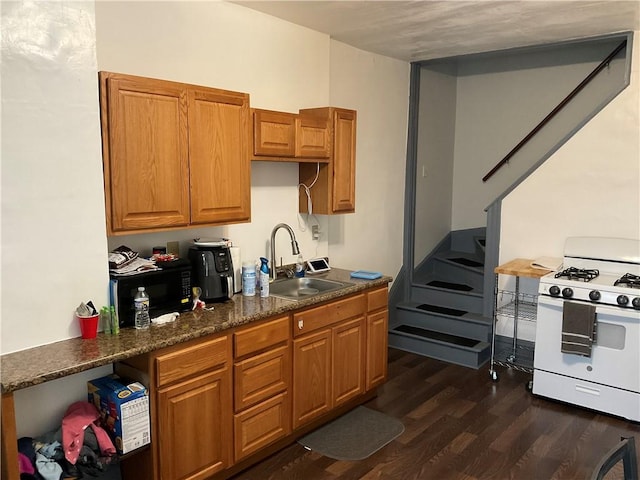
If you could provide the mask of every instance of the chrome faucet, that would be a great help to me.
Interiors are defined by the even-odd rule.
[[[270,243],[272,267],[270,273],[270,278],[273,280],[277,278],[276,266],[275,253],[275,236],[277,232],[281,228],[285,228],[288,232],[291,239],[292,253],[293,255],[297,255],[300,253],[298,244],[293,231],[291,227],[284,223],[278,223],[273,229],[271,233]]]

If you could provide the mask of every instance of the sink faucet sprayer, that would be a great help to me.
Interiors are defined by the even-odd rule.
[[[272,280],[277,278],[276,271],[275,248],[275,236],[277,232],[280,228],[285,228],[289,233],[291,239],[292,253],[294,255],[300,255],[299,247],[293,231],[291,227],[284,223],[278,223],[273,229],[271,233],[270,243],[271,253],[271,257],[272,267],[270,273],[270,277]]]

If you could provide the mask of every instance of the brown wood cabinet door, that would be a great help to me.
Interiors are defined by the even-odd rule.
[[[250,157],[249,153],[250,129],[249,95],[208,88],[189,88],[188,93],[189,142],[191,201],[191,223],[198,224],[230,223],[250,220]]]
[[[377,312],[368,314],[367,319],[367,337],[366,376],[366,391],[383,383],[386,379],[387,374],[388,338],[388,310],[386,309]]]
[[[334,214],[351,213],[355,211],[355,160],[357,111],[330,107],[300,110],[300,115],[311,116],[325,119],[329,125],[329,163],[318,168],[315,163],[299,163],[299,182],[306,185],[312,185],[311,194],[313,212],[321,214]],[[309,213],[308,202],[305,191],[301,188],[299,198],[299,212],[304,213]]]
[[[296,119],[295,154],[296,157],[301,157],[301,161],[306,158],[311,159],[325,159],[330,157],[331,148],[330,135],[330,128],[326,117],[300,113]]]
[[[363,393],[365,388],[364,374],[365,368],[365,328],[364,317],[358,318],[341,324],[332,329],[333,354],[332,372],[334,407]]]
[[[333,182],[332,211],[340,213],[351,212],[355,211],[355,159],[356,137],[356,112],[351,110],[336,109],[334,113],[334,146],[333,169]]]
[[[203,479],[230,466],[231,457],[232,433],[231,391],[229,370],[225,368],[184,382],[178,383],[158,391],[158,429],[152,441],[159,442],[159,451],[160,477],[164,480],[191,479]]]
[[[259,156],[263,155],[268,156],[293,157],[295,155],[296,137],[295,115],[291,113],[262,110],[255,109],[253,113],[253,126],[254,154]]]
[[[250,408],[234,416],[234,429],[235,459],[238,461],[265,446],[291,433],[291,425],[290,404],[288,394],[284,392]]]
[[[122,231],[187,225],[189,221],[188,144],[187,137],[187,105],[186,92],[180,84],[125,75],[105,73],[101,75],[104,170],[108,229],[110,233]]]
[[[294,340],[293,353],[293,425],[294,429],[332,409],[331,392],[331,329],[326,329]]]
[[[239,411],[266,399],[276,394],[287,390],[290,382],[291,356],[290,347],[286,345],[248,358],[234,364],[234,402],[235,410]]]

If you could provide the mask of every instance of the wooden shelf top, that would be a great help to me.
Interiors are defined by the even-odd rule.
[[[553,270],[547,270],[531,267],[532,259],[517,258],[498,266],[493,270],[497,274],[504,274],[522,277],[539,278],[551,272]]]

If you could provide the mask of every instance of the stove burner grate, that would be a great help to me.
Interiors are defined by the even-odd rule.
[[[599,274],[599,270],[595,269],[580,269],[573,267],[568,268],[555,274],[555,278],[566,278],[570,280],[576,280],[581,281],[588,282],[596,278]]]
[[[624,287],[625,286],[629,288],[635,288],[640,289],[640,276],[629,273],[627,273],[618,279],[614,282],[614,286],[620,285]]]

